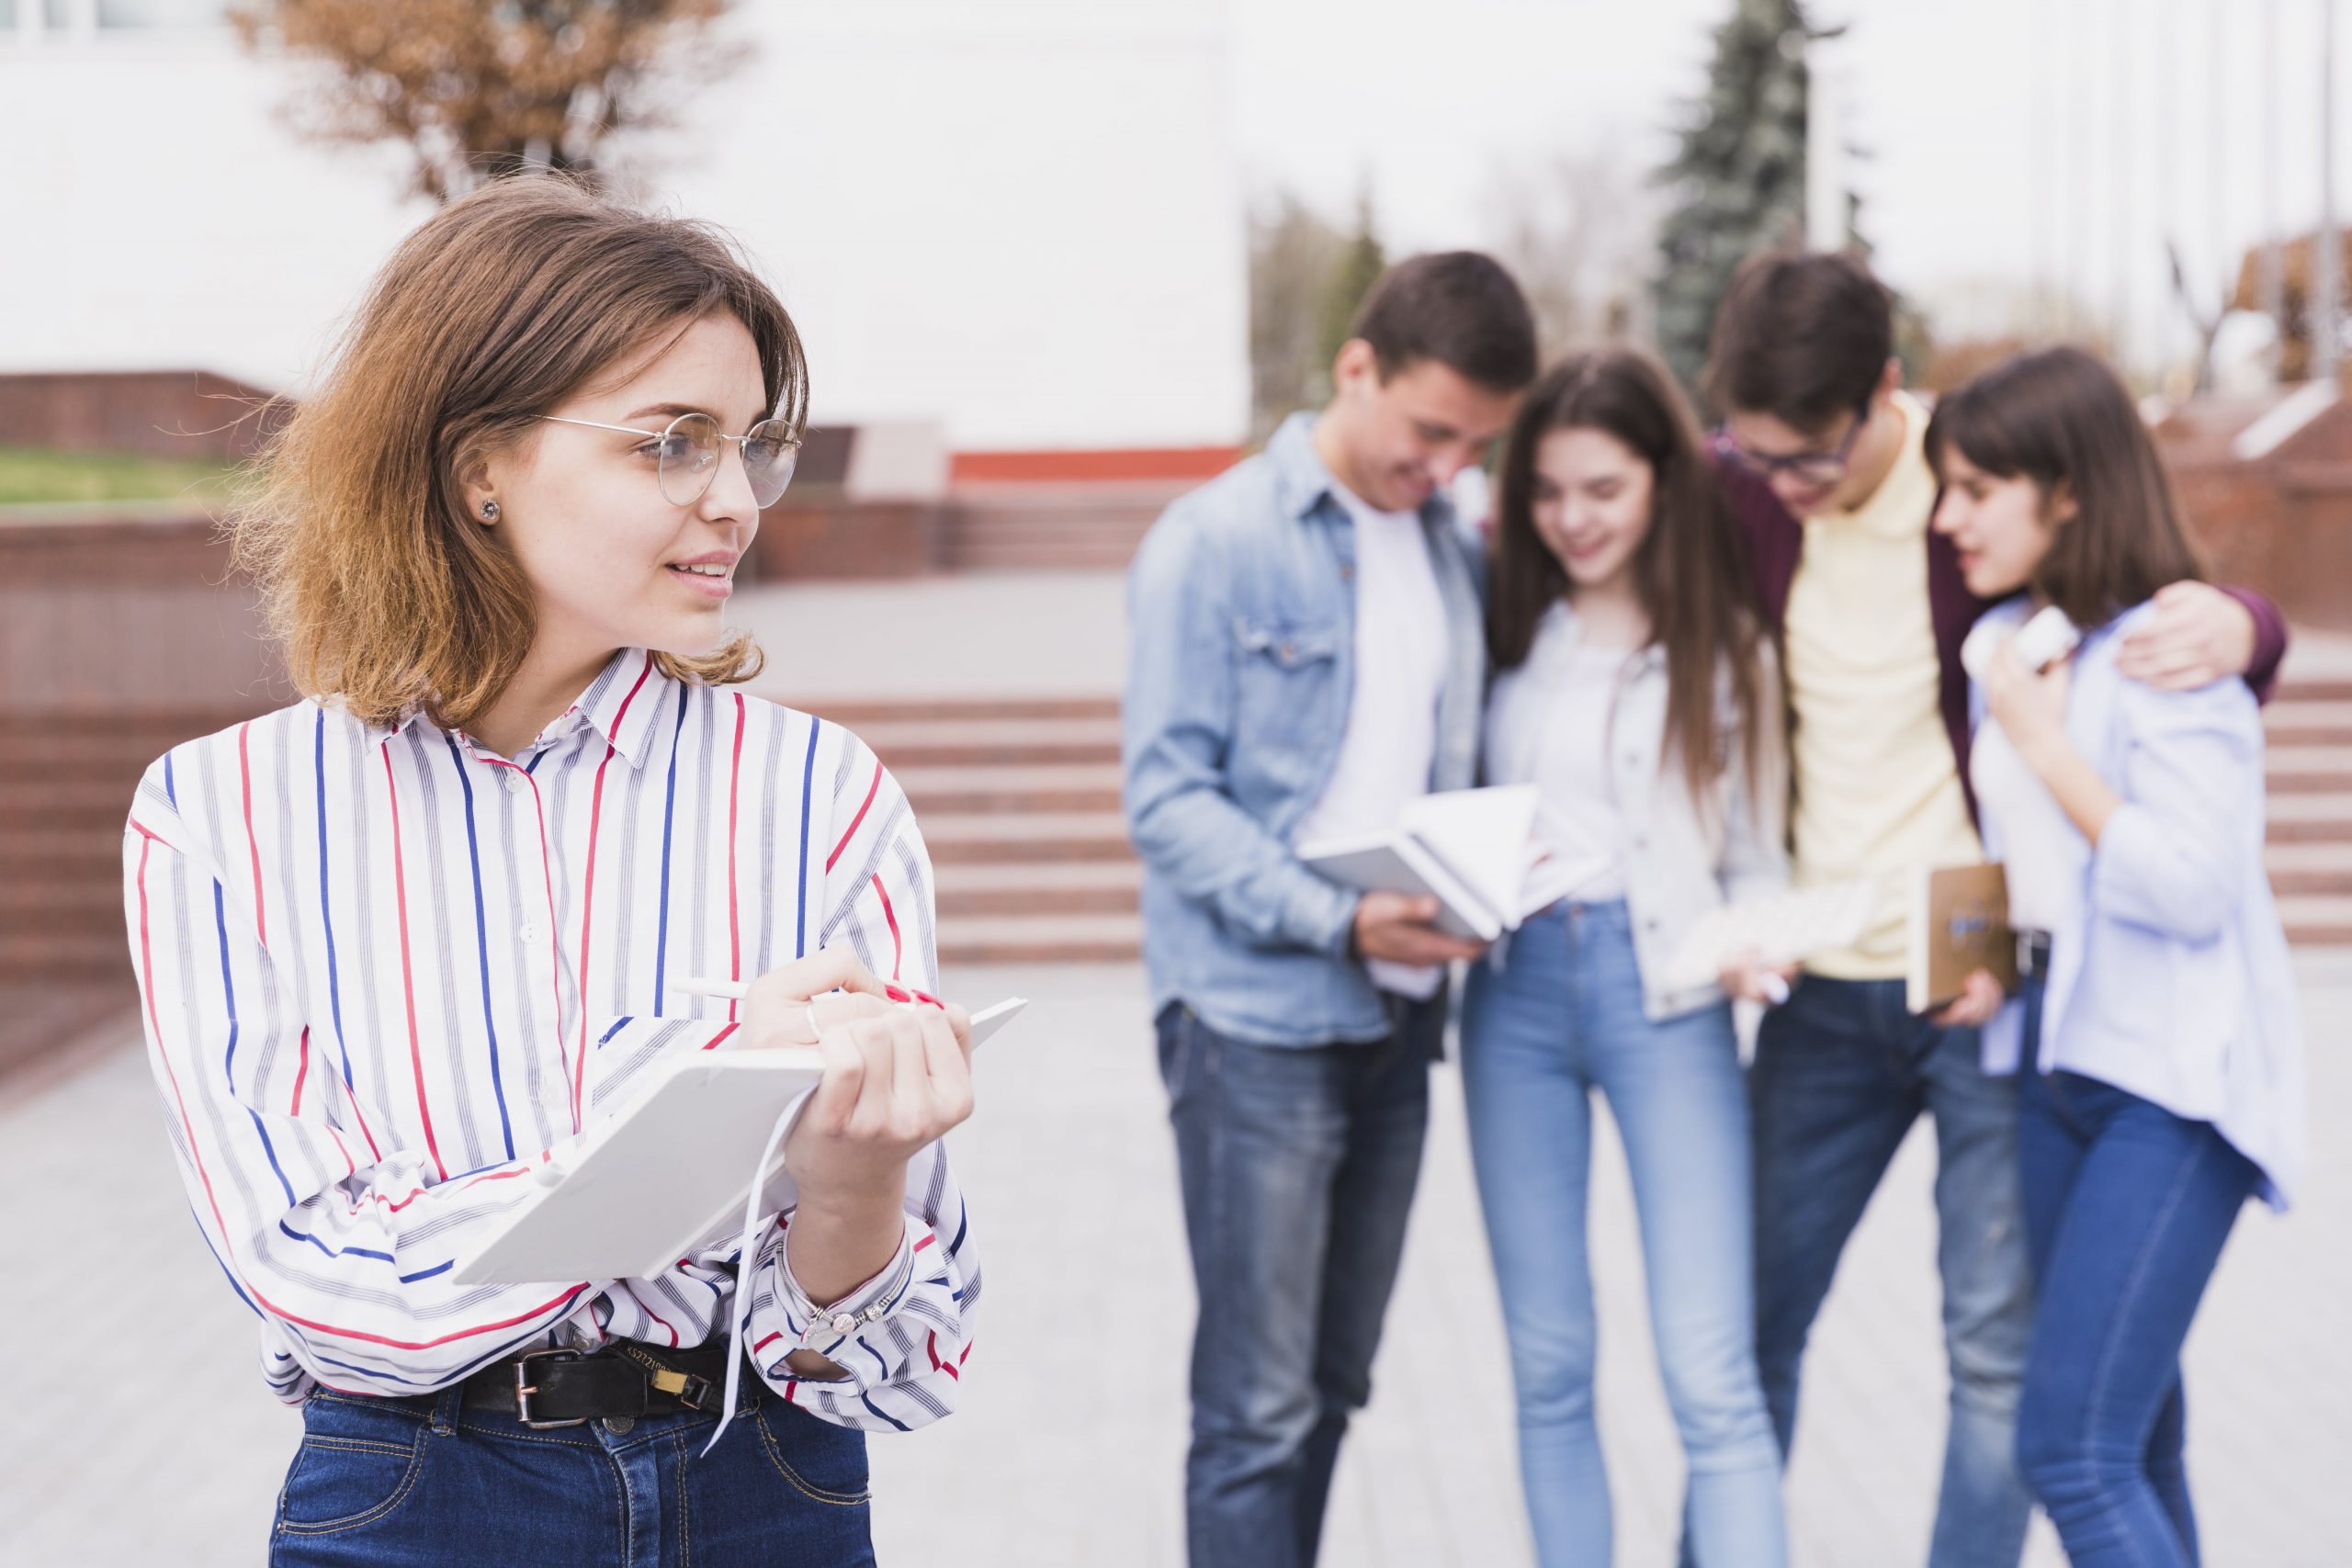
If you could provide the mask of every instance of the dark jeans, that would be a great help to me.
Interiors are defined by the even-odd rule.
[[[1369,1400],[1371,1365],[1399,1259],[1427,1123],[1427,1073],[1443,1020],[1443,998],[1396,1006],[1398,1027],[1386,1042],[1301,1048],[1259,1046],[1224,1038],[1177,1004],[1158,1018],[1159,1062],[1169,1094],[1199,1308],[1191,1368],[1193,1437],[1187,1463],[1186,1510],[1189,1559],[1195,1568],[1306,1568],[1315,1562],[1331,1474],[1349,1416]]]
[[[2065,1071],[2029,1077],[2022,1093],[2019,1146],[2026,1217],[2041,1292],[2019,1417],[2018,1455],[2027,1481],[2050,1515],[2075,1567],[2185,1568],[2200,1561],[2184,1460],[2186,1421],[2179,1358],[2189,1325],[2239,1211],[2258,1184],[2259,1171],[2207,1123],[2188,1121],[2120,1089]]]
[[[280,1495],[269,1557],[271,1564],[385,1568],[594,1563],[638,1568],[762,1564],[780,1568],[853,1568],[872,1563],[865,1436],[809,1416],[746,1378],[746,1404],[715,1450],[701,1457],[714,1417],[683,1413],[624,1422],[533,1431],[506,1415],[460,1409],[458,1391],[404,1400],[315,1393],[303,1407],[304,1433]]]
[[[1749,1078],[1756,1162],[1758,1348],[1759,1374],[1784,1455],[1793,1437],[1803,1351],[1846,1244],[1899,1145],[1923,1111],[1933,1119],[1939,1156],[1935,1188],[1945,1336],[1951,1377],[1949,1422],[1939,1505],[1928,1561],[1931,1568],[2015,1568],[2021,1555],[2031,1504],[2015,1463],[2015,1417],[2031,1324],[2032,1287],[2018,1194],[2016,1080],[1984,1074],[1977,1030],[1939,1028],[1906,1011],[1902,981],[1847,981],[1804,976],[1789,1002],[1765,1015]]]

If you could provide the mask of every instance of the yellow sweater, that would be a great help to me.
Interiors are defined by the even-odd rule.
[[[1928,593],[1927,541],[1937,487],[1923,451],[1928,411],[1905,393],[1894,400],[1905,424],[1904,447],[1891,471],[1860,508],[1805,519],[1803,552],[1790,593],[1785,621],[1788,684],[1794,722],[1793,869],[1800,886],[1877,875],[1885,888],[1878,916],[1853,948],[1818,956],[1808,966],[1826,976],[1850,979],[1900,978],[1905,968],[1905,911],[1910,874],[1917,868],[1981,861],[1983,852],[1967,807],[1939,705],[1939,667]]]

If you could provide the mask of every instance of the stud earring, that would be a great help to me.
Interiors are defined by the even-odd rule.
[[[500,515],[499,503],[493,500],[485,502],[481,508],[481,520],[485,523],[494,523]]]

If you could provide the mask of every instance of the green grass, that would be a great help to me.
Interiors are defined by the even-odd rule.
[[[163,459],[123,454],[71,452],[0,446],[0,504],[173,500],[210,501],[223,496],[232,470],[230,465],[207,461]]]

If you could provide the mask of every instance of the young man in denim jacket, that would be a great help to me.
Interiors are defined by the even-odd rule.
[[[1434,902],[1344,888],[1306,868],[1295,847],[1308,837],[1385,829],[1408,797],[1474,783],[1485,670],[1477,546],[1456,521],[1444,486],[1484,454],[1537,368],[1532,319],[1519,288],[1490,258],[1455,252],[1402,263],[1376,285],[1333,367],[1334,396],[1320,414],[1294,414],[1261,452],[1172,504],[1148,535],[1130,573],[1131,660],[1124,713],[1125,798],[1132,836],[1145,864],[1145,947],[1200,1306],[1192,1362],[1193,1437],[1187,1469],[1187,1539],[1195,1568],[1301,1568],[1314,1562],[1338,1446],[1351,1413],[1363,1405],[1419,1168],[1427,1113],[1427,1070],[1443,1029],[1445,964],[1479,950],[1436,929]]]

